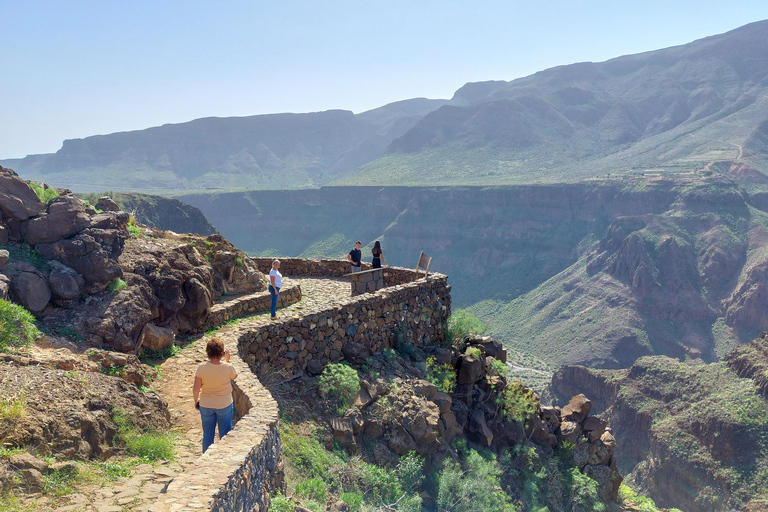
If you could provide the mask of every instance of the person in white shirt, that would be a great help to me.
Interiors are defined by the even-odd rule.
[[[276,259],[272,264],[272,269],[269,274],[270,280],[269,290],[271,295],[271,320],[277,320],[276,311],[280,289],[282,285],[282,275],[279,271],[280,261]]]

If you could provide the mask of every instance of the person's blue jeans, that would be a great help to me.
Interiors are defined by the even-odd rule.
[[[280,288],[274,288],[270,283],[269,289],[271,296],[271,316],[274,317],[276,316],[276,310],[279,296]]]
[[[232,429],[233,409],[233,403],[224,408],[217,409],[200,406],[200,410],[203,432],[202,446],[203,454],[207,449],[214,442],[216,425],[218,424],[219,434],[220,439]]]

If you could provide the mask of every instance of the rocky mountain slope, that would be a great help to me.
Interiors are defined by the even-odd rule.
[[[338,511],[359,509],[361,504],[386,510],[482,510],[496,512],[512,510],[545,510],[560,511],[619,510],[616,502],[621,481],[612,452],[616,442],[607,423],[591,413],[591,402],[582,394],[565,401],[563,407],[542,406],[536,393],[507,378],[504,365],[506,353],[495,339],[470,337],[457,348],[434,345],[420,349],[402,342],[377,354],[363,353],[345,345],[344,358],[349,366],[328,364],[320,375],[311,370],[307,376],[272,383],[271,392],[279,400],[284,420],[282,430],[289,492],[306,508]],[[459,467],[464,490],[452,487],[451,476]],[[404,478],[407,463],[418,467],[413,479]]]
[[[456,306],[469,306],[502,341],[525,353],[542,354],[548,364],[575,363],[606,367],[630,366],[638,356],[656,354],[713,361],[766,328],[760,304],[767,285],[764,279],[768,220],[765,188],[745,166],[737,165],[725,176],[710,171],[672,179],[657,177],[593,181],[570,185],[475,188],[412,188],[334,187],[303,191],[276,191],[184,196],[180,199],[200,208],[236,245],[256,254],[341,257],[361,238],[369,249],[375,239],[381,239],[387,263],[412,267],[421,250],[434,257],[433,268],[450,276]]]
[[[314,187],[332,180],[381,155],[392,140],[401,135],[425,114],[446,102],[441,100],[412,99],[395,103],[356,115],[342,110],[302,114],[277,114],[230,118],[206,118],[179,124],[170,124],[138,131],[110,134],[65,141],[57,153],[0,162],[15,169],[27,179],[34,179],[84,192],[115,190],[153,193],[173,191],[216,189],[269,189]]]
[[[616,453],[620,468],[632,485],[645,492],[663,506],[675,506],[685,510],[709,510],[713,511],[740,510],[752,511],[765,510],[764,494],[768,481],[768,441],[766,434],[768,411],[764,372],[768,350],[768,340],[763,336],[748,344],[740,346],[719,363],[691,365],[663,357],[643,357],[626,370],[597,370],[574,366],[563,367],[553,378],[551,389],[561,399],[577,388],[592,397],[595,412],[604,416],[611,424],[617,439]]]
[[[194,331],[203,325],[214,301],[225,293],[233,294],[265,290],[266,280],[250,259],[221,236],[180,235],[173,232],[156,230],[136,224],[128,213],[118,210],[98,211],[65,189],[54,190],[45,185],[35,185],[43,198],[11,170],[0,168],[0,271],[0,299],[11,298],[31,312],[50,330],[78,338],[95,347],[105,346],[123,352],[134,352],[158,337],[172,340],[176,333]]]
[[[602,63],[587,62],[552,68],[510,82],[498,81],[467,84],[456,92],[450,103],[432,112],[390,145],[385,156],[334,182],[340,185],[427,185],[435,183],[458,185],[568,181],[635,170],[656,169],[678,172],[700,169],[715,161],[739,159],[764,172],[768,171],[766,132],[768,125],[768,58],[762,50],[768,42],[768,21],[763,21],[677,47],[616,58]]]

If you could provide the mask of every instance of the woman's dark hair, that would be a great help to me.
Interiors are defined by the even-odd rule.
[[[206,352],[209,359],[220,359],[224,354],[224,344],[222,340],[214,337],[209,340],[206,347]]]
[[[382,253],[380,241],[377,240],[374,245],[372,249],[372,254],[375,255],[379,255]]]

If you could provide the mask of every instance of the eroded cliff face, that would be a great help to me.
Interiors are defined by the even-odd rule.
[[[332,257],[343,257],[358,238],[364,242],[364,260],[374,240],[381,239],[387,263],[411,267],[421,250],[434,257],[432,268],[451,276],[456,307],[464,307],[484,301],[472,308],[494,335],[528,353],[541,354],[547,364],[580,364],[610,368],[629,367],[639,356],[657,354],[714,361],[767,326],[759,310],[768,289],[766,246],[768,242],[768,218],[763,211],[761,184],[740,182],[708,172],[672,179],[659,177],[606,180],[571,184],[507,187],[327,187],[322,189],[182,196],[182,200],[200,208],[224,234],[250,253]]]
[[[550,390],[557,400],[569,396],[573,389],[580,389],[593,398],[594,410],[612,424],[617,442],[615,451],[620,470],[631,484],[653,498],[661,506],[692,510],[760,510],[761,497],[765,491],[764,468],[768,467],[766,430],[768,405],[764,396],[764,371],[768,340],[762,337],[738,348],[726,358],[726,362],[692,365],[664,357],[643,357],[630,368],[619,370],[598,370],[572,366],[563,367],[553,378]]]

